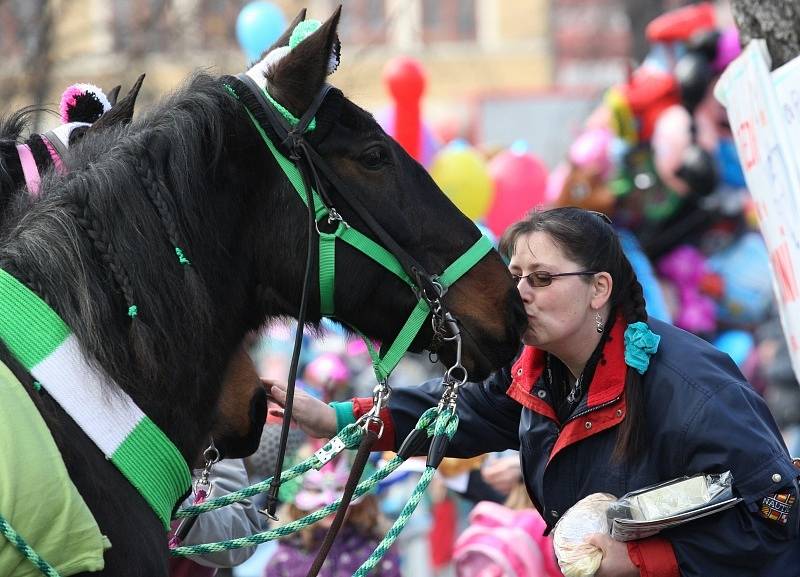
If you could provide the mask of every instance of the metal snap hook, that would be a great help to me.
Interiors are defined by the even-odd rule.
[[[378,425],[377,437],[381,438],[384,431],[385,426],[383,420],[377,416],[367,413],[359,420],[361,421],[360,425],[366,433],[373,424]]]
[[[464,366],[459,362],[447,369],[445,374],[445,378],[451,381],[451,383],[457,387],[465,384],[468,378],[468,374]],[[461,378],[457,379],[454,375],[454,371],[458,371],[461,370]]]
[[[218,462],[220,460],[221,456],[219,451],[212,440],[210,445],[204,450],[203,455],[207,467]]]

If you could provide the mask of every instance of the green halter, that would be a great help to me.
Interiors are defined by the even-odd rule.
[[[337,238],[345,242],[375,261],[402,280],[412,289],[417,288],[396,257],[383,247],[345,222],[335,210],[326,206],[317,191],[312,189],[313,208],[317,224],[325,218],[330,222],[339,221],[335,232],[327,233],[319,230],[319,267],[320,311],[322,316],[333,317],[335,312],[334,297],[336,242]],[[379,382],[385,382],[409,347],[431,311],[428,301],[421,296],[409,317],[385,354],[381,357],[368,339],[364,338],[371,356],[376,377]],[[482,236],[468,250],[457,259],[438,277],[437,282],[445,291],[494,248],[489,238]],[[299,169],[277,149],[251,111],[245,106],[248,115],[270,151],[303,202],[307,205],[305,186]],[[279,105],[265,90],[261,91],[291,125],[297,125],[299,120],[284,107]],[[238,100],[238,94],[226,83],[225,88]]]

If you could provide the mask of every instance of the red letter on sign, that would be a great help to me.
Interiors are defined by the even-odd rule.
[[[771,257],[780,289],[783,303],[787,303],[796,300],[798,295],[796,280],[791,265],[791,261],[787,242],[783,242],[774,252]]]

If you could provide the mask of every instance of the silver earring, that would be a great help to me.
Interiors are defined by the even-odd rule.
[[[596,315],[595,319],[596,325],[596,329],[597,333],[603,333],[604,331],[604,325],[603,320],[599,312],[597,312]]]

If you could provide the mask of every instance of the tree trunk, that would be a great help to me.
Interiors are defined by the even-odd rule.
[[[735,21],[740,33],[742,45],[746,44],[751,38],[762,38],[766,40],[772,60],[773,69],[778,67],[792,59],[800,53],[800,5],[794,0],[770,0],[765,2],[761,0],[731,0],[731,6]]]
[[[33,97],[33,104],[37,107],[32,117],[32,128],[37,131],[41,130],[42,116],[47,97],[51,90],[53,82],[53,52],[52,54],[54,13],[56,6],[50,0],[37,0],[39,16],[35,22],[34,27],[35,49],[27,66],[30,73],[28,91]]]

